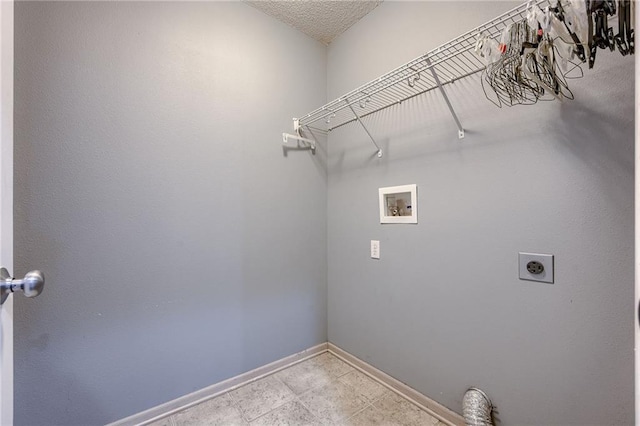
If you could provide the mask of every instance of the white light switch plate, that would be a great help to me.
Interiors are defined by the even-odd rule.
[[[550,254],[543,254],[519,252],[519,278],[523,280],[536,281],[554,284],[554,256]],[[543,266],[543,271],[536,274],[530,272],[527,268],[527,264],[533,261],[537,262]]]
[[[376,259],[380,259],[380,241],[378,240],[371,240],[371,258]]]

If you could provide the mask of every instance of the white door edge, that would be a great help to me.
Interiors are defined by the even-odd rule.
[[[635,277],[634,314],[635,358],[635,424],[640,426],[640,271],[640,172],[639,168],[640,162],[640,129],[638,121],[638,107],[640,100],[640,84],[638,84],[638,76],[640,69],[640,59],[638,54],[635,54],[635,63],[636,82],[635,103],[636,106],[634,124],[635,124],[635,160],[634,164],[635,174],[635,256],[634,265]],[[640,22],[640,7],[635,6],[635,23]]]
[[[14,35],[14,5],[13,0],[0,0],[0,260],[1,266],[7,268],[13,274],[13,113]],[[0,425],[13,425],[13,297],[10,296],[0,308]]]

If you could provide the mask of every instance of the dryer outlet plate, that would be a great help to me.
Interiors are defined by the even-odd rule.
[[[550,254],[543,254],[519,252],[519,279],[524,280],[542,282],[553,284],[554,282],[554,256]],[[542,270],[540,273],[540,263],[542,266]],[[533,263],[529,265],[532,261]]]

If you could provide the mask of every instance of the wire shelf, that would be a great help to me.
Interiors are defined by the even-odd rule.
[[[520,21],[526,18],[528,3],[525,3],[477,27],[368,83],[344,95],[298,119],[299,126],[303,127],[315,124],[316,129],[319,121],[325,130],[330,131],[358,120],[357,114],[361,119],[425,93],[472,75],[483,70],[486,66],[474,52],[475,44],[479,34],[485,34],[493,38],[498,38],[505,27],[509,24]],[[451,106],[449,107],[463,136],[463,131]],[[547,4],[548,0],[539,0],[534,3],[540,5]],[[445,100],[449,103],[444,92]]]

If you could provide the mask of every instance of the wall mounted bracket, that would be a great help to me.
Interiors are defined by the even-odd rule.
[[[283,144],[285,144],[286,145],[289,139],[296,140],[304,143],[307,144],[314,154],[315,154],[316,146],[316,141],[312,139],[305,138],[301,136],[295,134],[283,133]]]

